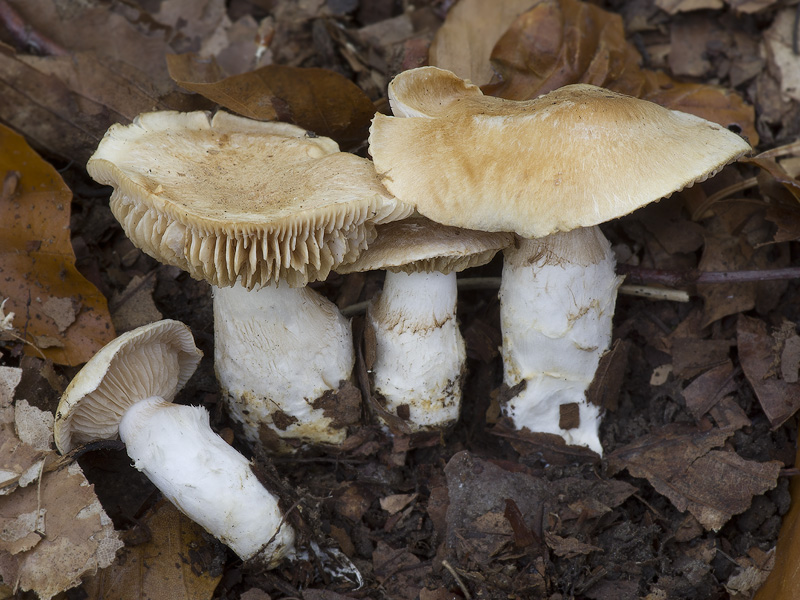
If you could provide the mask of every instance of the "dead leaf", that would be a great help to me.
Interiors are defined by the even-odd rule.
[[[597,551],[603,551],[602,548],[581,542],[577,539],[573,537],[564,538],[549,532],[545,532],[545,539],[549,548],[558,556],[566,558],[573,558],[577,556],[588,554]]]
[[[687,408],[697,421],[701,418],[725,396],[734,393],[737,389],[737,385],[734,379],[734,370],[732,362],[728,359],[724,363],[709,370],[699,376],[683,390],[683,394]]]
[[[762,169],[778,182],[800,202],[800,182],[797,178],[792,176],[773,158],[757,155],[757,156],[742,160],[756,165]]]
[[[14,326],[27,334],[30,340],[52,338],[57,344],[40,350],[44,356],[60,364],[75,365],[85,362],[114,336],[105,297],[75,269],[75,256],[70,242],[69,227],[71,192],[53,167],[35,154],[22,137],[0,125],[0,177],[5,179],[9,173],[19,172],[19,181],[11,195],[0,197],[0,296],[9,298],[5,308],[15,313]],[[32,353],[31,347],[26,345],[26,352]],[[70,312],[78,307],[77,314]]]
[[[723,0],[656,0],[655,4],[657,7],[671,15],[683,12],[687,12],[706,9],[721,9],[724,5]]]
[[[534,8],[518,17],[494,47],[491,59],[499,74],[499,81],[483,87],[485,93],[515,100],[530,99],[567,84],[588,83],[655,102],[668,108],[694,114],[728,127],[736,126],[753,146],[758,143],[754,110],[738,95],[718,86],[677,82],[665,74],[640,68],[641,56],[632,44],[627,42],[621,17],[577,0],[541,0]]]
[[[772,427],[777,428],[794,414],[800,407],[800,382],[787,382],[780,378],[780,354],[776,352],[774,340],[768,333],[766,324],[762,320],[739,315],[737,323],[737,335],[739,359],[744,372],[758,399]]]
[[[785,99],[800,101],[800,57],[795,52],[793,47],[797,24],[795,8],[786,8],[777,14],[771,26],[764,35],[770,61],[775,67],[780,75],[780,90]]]
[[[608,458],[610,468],[615,472],[625,468],[632,476],[646,478],[657,491],[668,498],[678,510],[690,512],[706,529],[717,531],[734,515],[742,512],[749,507],[752,497],[775,487],[782,463],[778,461],[760,462],[744,460],[737,453],[712,449],[723,444],[734,431],[715,429],[705,431],[679,424],[671,424],[654,433],[641,437],[630,444],[613,452]]]
[[[395,494],[384,497],[380,499],[380,505],[382,509],[386,511],[392,516],[402,510],[417,498],[418,494],[414,493],[415,494]]]
[[[77,462],[55,471],[45,469],[44,461],[56,455],[49,448],[53,430],[45,425],[53,420],[51,414],[18,402],[22,407],[16,416],[17,428],[23,436],[40,445],[43,449],[36,449],[18,438],[9,424],[0,424],[0,454],[4,457],[0,469],[4,480],[11,474],[21,474],[18,487],[9,488],[7,495],[0,496],[0,521],[3,531],[0,537],[0,577],[18,589],[34,591],[44,600],[79,584],[82,577],[110,565],[122,543]]]
[[[683,378],[691,378],[702,372],[720,365],[728,361],[731,346],[734,342],[726,340],[717,340],[682,338],[671,339],[671,350],[673,370],[675,374]]]
[[[110,303],[112,320],[115,329],[119,334],[162,319],[163,315],[157,308],[153,299],[153,294],[155,287],[156,279],[152,277],[141,276],[135,275],[123,291],[113,295]]]
[[[147,528],[152,537],[146,543],[135,545],[126,545],[115,564],[87,581],[83,588],[89,600],[126,600],[130,598],[161,598],[173,600],[202,600],[211,598],[222,576],[221,568],[224,549],[197,525],[167,501],[161,501],[143,517],[141,526]]]
[[[498,3],[493,3],[482,0],[461,0],[451,8],[444,23],[438,30],[430,47],[428,57],[431,65],[450,70],[463,79],[468,79],[476,85],[488,84],[494,75],[494,71],[489,60],[495,44],[518,16],[531,8],[538,0],[508,0]]]
[[[247,73],[219,79],[220,72],[209,59],[203,59],[191,54],[167,56],[170,74],[180,86],[198,93],[228,109],[250,118],[261,120],[276,120],[295,124],[317,134],[334,138],[344,149],[356,146],[367,138],[370,122],[375,112],[374,105],[362,90],[352,82],[336,72],[324,69],[268,65]]]
[[[382,541],[378,541],[376,548],[372,556],[372,560],[375,576],[385,589],[388,597],[400,600],[412,600],[418,596],[420,590],[423,586],[423,579],[429,568],[417,568],[421,560],[404,548],[394,549]]]

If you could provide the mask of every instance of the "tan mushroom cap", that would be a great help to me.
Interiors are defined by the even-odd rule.
[[[412,210],[392,197],[381,184],[370,161],[341,151],[330,138],[314,137],[301,128],[286,123],[260,122],[218,111],[212,118],[207,112],[180,113],[165,111],[142,114],[129,126],[111,126],[86,167],[96,181],[113,186],[111,209],[133,242],[156,260],[180,267],[198,279],[204,279],[217,286],[233,285],[237,280],[247,288],[283,280],[295,286],[326,277],[333,266],[353,260],[374,235],[374,224],[407,216]]]
[[[530,238],[606,222],[709,177],[725,165],[749,151],[751,147],[738,136],[719,125],[685,113],[669,110],[653,103],[584,84],[566,86],[531,101],[512,101],[483,95],[480,89],[449,72],[431,66],[400,73],[388,87],[392,108],[404,118],[376,115],[371,128],[370,152],[385,186],[400,200],[414,205],[420,213],[438,222],[465,228],[493,231],[512,231]]]
[[[423,217],[414,217],[378,226],[376,240],[352,263],[339,267],[336,272],[347,273],[384,269],[396,272],[440,272],[446,274],[485,264],[489,262],[497,252],[513,243],[513,233],[475,231],[442,225]]]
[[[119,430],[119,424],[125,411],[136,402],[155,396],[171,401],[192,375],[203,354],[196,348],[190,329],[179,321],[163,320],[146,325],[125,333],[113,340],[92,357],[75,377],[65,391],[57,408],[54,429],[55,441],[60,452],[65,453],[81,443],[103,439],[117,439]]]

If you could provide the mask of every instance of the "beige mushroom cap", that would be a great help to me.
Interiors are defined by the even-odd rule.
[[[60,452],[66,453],[79,444],[95,440],[117,438],[121,419],[126,410],[138,401],[156,396],[170,402],[192,375],[202,356],[202,352],[196,348],[189,328],[179,321],[161,320],[125,333],[113,340],[92,357],[75,377],[65,391],[57,408],[54,429],[55,441]]]
[[[338,273],[350,273],[383,269],[398,272],[440,272],[446,274],[485,264],[489,262],[497,252],[513,243],[513,235],[508,233],[475,231],[442,225],[423,217],[413,217],[377,226],[377,238],[354,262],[337,268]]]
[[[389,195],[380,183],[370,161],[341,151],[330,138],[314,137],[303,129],[286,123],[258,122],[219,111],[213,118],[206,112],[181,113],[167,111],[142,114],[129,126],[111,126],[86,167],[96,181],[113,186],[111,209],[134,244],[158,260],[182,268],[196,278],[221,286],[233,285],[237,280],[247,288],[283,280],[295,286],[326,277],[333,266],[353,260],[374,235],[374,224],[407,216],[412,210]]]
[[[493,231],[512,231],[531,238],[593,225],[618,217],[705,179],[750,150],[750,146],[738,136],[719,125],[685,113],[669,110],[653,103],[584,84],[566,86],[531,101],[511,101],[483,95],[479,89],[450,72],[432,67],[424,67],[399,74],[388,87],[393,110],[404,118],[376,115],[371,128],[370,152],[385,186],[400,200],[414,205],[420,213],[438,222],[465,228]]]

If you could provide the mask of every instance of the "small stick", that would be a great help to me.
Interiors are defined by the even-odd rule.
[[[677,287],[691,285],[730,283],[744,283],[796,279],[800,278],[800,267],[792,267],[776,269],[728,271],[700,271],[696,270],[684,271],[672,271],[656,269],[648,269],[624,265],[617,265],[617,271],[621,274],[625,274],[633,282],[645,284],[658,284]]]
[[[455,580],[457,584],[465,596],[466,600],[471,600],[471,596],[467,588],[458,574],[455,570],[450,564],[447,560],[442,560],[442,565],[448,570]]]

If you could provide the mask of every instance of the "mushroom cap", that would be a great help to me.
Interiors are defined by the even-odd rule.
[[[496,252],[512,244],[514,240],[511,233],[477,231],[442,225],[423,217],[413,217],[377,226],[377,237],[355,262],[337,268],[338,273],[350,273],[382,269],[398,272],[459,272],[468,268],[485,264],[491,260]]]
[[[86,167],[96,181],[115,187],[110,206],[129,237],[142,250],[162,262],[182,268],[194,277],[219,286],[233,285],[237,280],[248,289],[271,282],[286,281],[295,287],[326,276],[335,265],[353,260],[374,235],[374,224],[407,216],[412,209],[399,203],[382,186],[370,161],[342,151],[332,139],[314,136],[300,127],[280,122],[261,122],[224,113],[162,111],[142,114],[129,125],[112,125]]]
[[[490,231],[512,231],[530,238],[602,223],[704,180],[751,149],[740,137],[717,124],[645,101],[586,84],[569,85],[530,101],[512,101],[483,95],[479,88],[440,68],[422,67],[399,74],[388,87],[392,109],[404,118],[375,115],[371,129],[369,150],[386,188],[400,200],[413,204],[420,213],[436,221],[460,227]]]
[[[161,320],[124,333],[105,346],[89,360],[74,378],[63,394],[56,412],[54,428],[55,441],[60,452],[66,453],[79,444],[96,440],[117,438],[121,419],[126,410],[138,401],[157,396],[170,402],[192,375],[202,356],[202,352],[196,348],[189,328],[181,322],[173,320]]]

